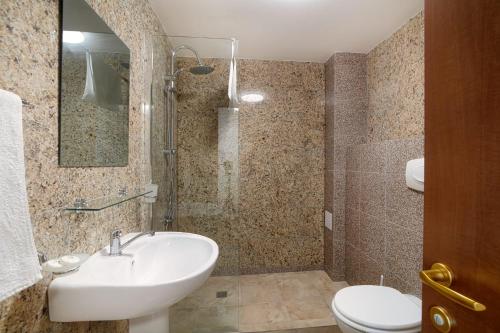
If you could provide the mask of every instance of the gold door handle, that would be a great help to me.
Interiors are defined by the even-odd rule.
[[[486,306],[449,288],[453,281],[453,274],[451,270],[447,265],[440,263],[434,263],[430,270],[424,270],[420,272],[420,278],[422,282],[432,288],[440,294],[456,303],[474,311],[482,311],[486,310]]]

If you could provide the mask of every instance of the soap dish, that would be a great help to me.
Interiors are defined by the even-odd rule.
[[[56,259],[52,259],[47,261],[42,264],[42,270],[46,272],[57,274],[62,274],[77,270],[90,256],[87,254],[73,254],[71,255],[66,255]]]

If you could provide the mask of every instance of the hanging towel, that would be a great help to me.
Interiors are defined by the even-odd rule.
[[[0,219],[0,301],[34,284],[42,278],[41,272],[32,232],[32,228],[29,213],[26,187],[24,157],[22,121],[22,101],[17,95],[0,89]]]
[[[237,46],[238,48],[237,41],[233,38],[232,44],[232,48],[231,52],[232,52],[230,64],[229,80],[228,89],[228,95],[230,103],[229,107],[236,108],[239,102],[238,100],[237,89],[237,65],[236,60]]]
[[[105,54],[97,53],[92,53],[89,51],[86,52],[86,77],[85,88],[82,99],[109,110],[119,110],[119,106],[123,104],[121,86],[121,77],[118,72],[105,62],[104,58]]]

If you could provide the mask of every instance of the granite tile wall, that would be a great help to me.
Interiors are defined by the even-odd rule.
[[[346,279],[350,284],[368,283],[377,284],[381,274],[386,274],[386,283],[415,294],[421,293],[418,275],[421,252],[423,196],[406,188],[404,181],[404,163],[407,159],[423,157],[423,146],[422,141],[424,117],[423,112],[423,13],[420,13],[387,39],[366,55],[354,54],[335,54],[325,65],[326,76],[325,187],[325,210],[333,211],[333,232],[325,231],[325,269],[334,280]],[[344,247],[344,252],[337,248]]]
[[[332,212],[332,230],[325,228],[325,269],[333,280],[344,280],[344,268],[345,248],[344,244],[345,234],[345,189],[346,151],[348,146],[365,142],[367,98],[366,77],[366,55],[350,53],[336,53],[325,63],[325,117],[326,121],[325,138],[325,211]]]
[[[368,142],[377,142],[385,140],[399,139],[422,135],[424,130],[424,15],[422,11],[391,36],[368,53],[367,60],[368,94],[369,102],[367,122],[368,126]]]
[[[221,258],[216,274],[242,274],[319,269],[323,267],[323,231],[322,227],[324,142],[324,80],[322,64],[273,61],[239,60],[239,89],[241,93],[252,91],[262,93],[265,97],[263,102],[254,104],[241,102],[239,106],[239,166],[225,164],[231,171],[232,177],[239,175],[239,189],[225,190],[221,183],[224,165],[220,158],[224,144],[220,131],[223,125],[217,107],[227,106],[228,62],[220,59],[206,59],[207,63],[216,67],[215,73],[205,76],[181,75],[178,86],[178,149],[179,229],[201,233],[214,238],[221,246]],[[220,204],[221,194],[239,195],[238,207],[228,207]],[[183,59],[178,63],[184,67],[194,63],[192,59]]]
[[[59,168],[58,163],[58,56],[59,2],[54,0],[37,1],[33,0],[4,0],[0,8],[0,87],[18,94],[23,100],[23,122],[26,168],[29,206],[37,248],[52,257],[71,252],[92,252],[106,244],[110,230],[114,228],[121,228],[124,232],[135,231],[145,227],[149,207],[136,200],[98,213],[86,214],[66,214],[61,209],[77,197],[92,198],[112,194],[125,185],[131,190],[144,185],[150,179],[145,171],[144,126],[146,121],[140,107],[144,97],[144,73],[143,54],[144,36],[153,31],[161,32],[160,24],[146,0],[132,0],[124,2],[89,0],[90,4],[131,50],[129,140],[129,163],[127,167],[93,168]],[[112,322],[53,323],[49,321],[46,292],[51,276],[46,275],[42,281],[0,303],[0,332],[127,332],[126,321]]]
[[[324,90],[324,64],[278,61],[239,60],[239,94],[247,92],[259,92],[265,96],[261,103],[240,103],[240,115],[240,274],[271,272],[323,269],[323,207],[324,181],[323,177],[324,155]]]
[[[405,181],[405,167],[408,160],[423,157],[423,137],[416,137],[410,139],[394,140],[351,146],[347,151],[345,237],[346,246],[345,279],[350,284],[377,284],[382,274],[385,278],[385,284],[397,288],[403,292],[421,295],[421,286],[418,275],[422,265],[423,209],[423,194],[407,188]]]

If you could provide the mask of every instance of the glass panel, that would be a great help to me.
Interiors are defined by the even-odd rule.
[[[167,37],[162,35],[152,35],[146,44],[148,62],[145,65],[149,67],[146,71],[149,78],[145,88],[150,90],[147,93],[149,99],[146,104],[148,105],[149,126],[150,148],[145,150],[150,152],[150,164],[151,182],[158,185],[158,194],[156,202],[152,206],[152,226],[155,231],[165,231],[165,219],[168,207],[170,182],[175,180],[168,174],[169,166],[164,151],[166,147],[167,133],[167,97],[165,91],[166,85],[165,78],[169,70],[171,58],[171,49]]]
[[[166,201],[159,201],[153,205],[153,219],[156,230],[165,230],[165,222],[173,219],[173,230],[194,233],[206,236],[216,241],[219,246],[219,258],[213,274],[201,288],[170,308],[171,333],[196,332],[238,332],[239,278],[239,116],[238,109],[231,106],[230,76],[235,47],[235,41],[231,39],[168,37],[170,55],[162,56],[170,62],[174,51],[176,60],[167,69],[163,78],[153,79],[152,91],[153,101],[151,131],[152,180],[160,183],[159,194],[164,193]],[[166,36],[155,36],[153,46],[154,58],[160,55],[159,43]],[[175,187],[175,193],[171,193],[172,180]],[[168,129],[173,122],[173,131]],[[169,207],[170,199],[175,203]]]
[[[152,193],[152,191],[140,191],[130,194],[126,194],[99,198],[88,201],[80,199],[75,202],[74,206],[64,208],[67,211],[98,211],[135,199],[146,195]]]

